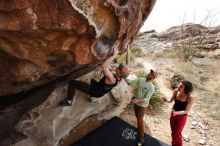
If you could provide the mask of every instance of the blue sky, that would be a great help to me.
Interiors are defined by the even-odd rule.
[[[220,0],[157,0],[155,5],[151,13],[140,30],[141,32],[154,29],[158,32],[164,31],[165,30],[173,26],[175,26],[180,25],[184,23],[197,23],[201,24],[205,26],[215,26],[220,25]],[[208,19],[206,19],[207,17],[208,15]],[[207,21],[202,21],[205,20]]]

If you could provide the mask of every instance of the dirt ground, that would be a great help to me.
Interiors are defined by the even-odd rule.
[[[165,53],[161,56],[161,52],[153,52],[150,57],[144,55],[135,59],[135,62],[130,63],[130,71],[134,73],[138,71],[143,70],[155,69],[159,74],[156,80],[159,86],[159,91],[161,95],[165,97],[170,98],[173,92],[173,91],[170,87],[170,80],[174,74],[181,74],[184,78],[193,82],[194,87],[194,91],[192,95],[195,100],[192,108],[188,116],[187,122],[184,129],[182,134],[186,137],[187,136],[189,140],[187,143],[184,139],[184,146],[201,146],[198,141],[205,140],[204,146],[220,146],[220,111],[218,108],[220,104],[219,95],[220,86],[218,82],[220,78],[220,71],[218,68],[218,63],[220,62],[210,63],[213,65],[206,67],[202,67],[189,62],[179,62],[177,59],[166,57]],[[157,105],[150,105],[146,110],[144,119],[145,123],[145,132],[160,140],[169,144],[171,143],[171,134],[169,122],[169,117],[170,113],[173,103],[171,104],[159,102]],[[131,102],[120,116],[124,120],[136,127],[136,118],[134,114],[133,108],[133,104]],[[70,135],[78,135],[83,136],[82,131],[83,127],[88,127],[88,123],[95,122],[97,126],[101,124],[96,118],[92,118],[84,122],[79,130],[75,129]],[[72,136],[63,139],[60,144],[63,146],[68,145],[74,141]],[[201,124],[194,125],[191,123],[196,122]],[[89,129],[95,129],[95,126]],[[88,130],[84,132],[85,134]]]
[[[199,142],[202,138],[206,142],[202,145],[211,146],[220,146],[220,130],[219,126],[220,122],[220,116],[218,108],[220,104],[219,95],[219,90],[220,85],[216,79],[220,78],[218,67],[219,60],[210,66],[202,67],[189,62],[180,62],[176,59],[160,56],[161,52],[153,52],[150,58],[144,56],[135,59],[131,66],[131,71],[143,70],[144,69],[154,68],[159,74],[158,78],[156,80],[160,87],[160,91],[162,95],[168,98],[172,95],[173,91],[170,87],[169,79],[171,79],[174,74],[179,74],[189,81],[193,82],[194,87],[194,91],[192,95],[195,101],[191,110],[188,116],[187,123],[182,133],[184,136],[189,138],[189,142],[184,141],[184,146],[200,146]],[[150,134],[154,137],[169,144],[171,143],[171,134],[169,122],[169,117],[171,108],[173,104],[162,103],[158,106],[149,106],[145,114],[145,132]],[[127,108],[124,113],[121,114],[121,118],[133,125],[136,126],[136,119],[134,115],[133,109],[133,105],[131,103]],[[202,123],[204,127],[201,128],[200,124],[195,125],[191,124],[196,121],[198,123]],[[215,78],[213,81],[213,77]]]

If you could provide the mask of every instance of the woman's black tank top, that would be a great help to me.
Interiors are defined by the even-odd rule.
[[[175,99],[174,97],[175,101],[174,106],[173,107],[174,111],[181,111],[185,110],[188,103],[187,99],[188,101],[188,97],[187,95],[186,101],[183,102],[177,99],[175,95]]]
[[[105,75],[100,81],[93,84],[91,84],[91,96],[94,97],[100,97],[107,93],[111,91],[113,87],[114,87],[118,84],[118,80],[116,77],[116,81],[115,84],[109,85],[105,83],[105,77],[106,79]]]

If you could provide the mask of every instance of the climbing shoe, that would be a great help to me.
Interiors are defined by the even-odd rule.
[[[94,97],[89,97],[89,101],[91,104],[94,100]]]
[[[60,102],[59,105],[60,106],[72,106],[72,102],[74,101],[71,100],[64,100]]]
[[[90,103],[95,102],[100,102],[101,101],[100,98],[96,97],[89,97],[89,101]]]

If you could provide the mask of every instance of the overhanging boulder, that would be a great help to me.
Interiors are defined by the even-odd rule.
[[[116,101],[109,100],[109,102],[103,101],[103,106],[99,106],[100,103],[88,106],[86,101],[82,103],[78,102],[76,104],[81,107],[80,114],[76,116],[77,112],[72,114],[74,107],[67,110],[57,107],[57,104],[65,94],[66,85],[69,80],[78,78],[96,69],[108,57],[112,54],[112,47],[119,47],[120,53],[124,53],[123,47],[126,43],[131,44],[136,35],[151,11],[156,0],[74,0],[1,0],[0,3],[0,126],[1,131],[0,134],[0,145],[9,145],[15,143],[17,146],[22,145],[57,145],[60,139],[64,136],[78,124],[89,116],[96,114],[100,120],[104,119],[108,119],[120,113],[129,102],[131,98],[128,91],[123,95],[117,96],[113,93]],[[109,94],[106,98],[111,98]],[[66,126],[62,127],[63,124],[67,124]],[[79,97],[82,101],[84,98]],[[123,89],[127,86],[123,85]],[[86,113],[81,112],[86,110]]]
[[[154,6],[155,0],[138,0],[134,1],[130,0],[83,0],[32,0],[2,0],[0,3],[0,86],[0,96],[19,92],[32,88],[56,78],[71,73],[87,64],[94,65],[98,64],[108,57],[112,52],[112,47],[119,47],[122,54],[124,51],[122,46],[126,43],[131,43],[135,37]],[[78,73],[78,77],[84,75]]]

